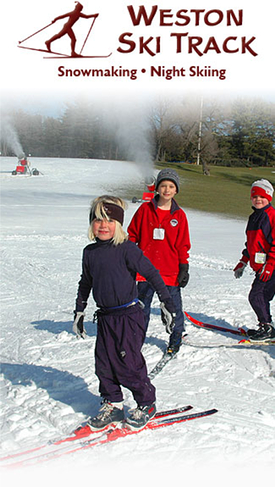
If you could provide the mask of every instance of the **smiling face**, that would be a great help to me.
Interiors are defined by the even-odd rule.
[[[93,229],[93,233],[95,237],[103,241],[111,240],[114,236],[116,228],[116,221],[114,220],[100,219],[94,219],[92,223]]]
[[[264,197],[259,195],[256,195],[251,197],[252,204],[256,209],[260,209],[263,208],[269,204],[269,203],[268,199]]]
[[[157,190],[160,196],[160,199],[164,201],[168,201],[172,199],[176,194],[177,192],[177,188],[175,184],[172,181],[168,180],[164,180],[159,183]]]

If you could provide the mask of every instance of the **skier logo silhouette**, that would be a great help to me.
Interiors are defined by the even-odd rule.
[[[84,18],[86,19],[94,17],[94,22],[99,14],[95,14],[87,15],[82,13],[83,6],[79,2],[75,2],[76,5],[74,10],[65,14],[59,16],[55,18],[52,22],[53,23],[61,19],[68,17],[68,21],[64,25],[61,31],[55,35],[45,42],[48,51],[51,52],[51,43],[67,34],[71,40],[71,56],[74,57],[80,56],[75,52],[76,39],[75,35],[73,31],[72,26],[76,23],[79,18]],[[93,23],[91,27],[92,29]],[[84,48],[85,42],[83,46]]]
[[[25,49],[55,54],[59,58],[83,57],[84,58],[105,58],[111,56],[111,53],[107,55],[103,55],[83,56],[82,52],[90,34],[96,19],[99,15],[98,13],[89,15],[82,13],[83,5],[77,1],[74,10],[64,14],[57,17],[49,24],[40,29],[19,42],[19,47]],[[22,46],[21,44],[41,32],[50,27],[59,20],[67,18],[68,16],[68,19],[61,30],[56,34],[46,41],[45,40],[46,49],[27,46]],[[75,51],[77,39],[74,32],[72,28],[74,25],[80,18],[88,19],[93,17],[93,20],[89,29],[88,33],[82,46],[79,54]],[[51,44],[55,41],[61,38],[66,35],[68,35],[71,41],[71,55],[65,54],[61,54],[60,52],[56,52],[51,49]],[[53,57],[47,56],[46,59],[55,58],[56,56]]]

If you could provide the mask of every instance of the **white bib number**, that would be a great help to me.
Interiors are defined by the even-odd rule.
[[[153,239],[158,240],[163,240],[165,236],[165,230],[162,228],[155,228],[153,231]]]
[[[266,254],[264,253],[255,253],[255,263],[260,264],[265,264],[266,260]]]

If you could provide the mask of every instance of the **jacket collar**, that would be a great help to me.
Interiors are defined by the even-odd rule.
[[[269,204],[262,208],[258,209],[253,206],[252,205],[252,209],[255,210],[253,211],[259,213],[266,210],[267,209],[271,206],[271,203],[269,203]]]
[[[102,246],[105,245],[112,244],[112,239],[104,240],[100,240],[100,239],[96,237],[95,240],[97,244]]]
[[[176,211],[180,209],[179,205],[178,204],[175,199],[172,199],[170,213],[172,214]],[[151,201],[155,209],[156,210],[157,210],[159,198],[159,197],[158,193]]]

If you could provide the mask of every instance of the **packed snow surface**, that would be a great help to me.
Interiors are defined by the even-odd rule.
[[[87,236],[89,206],[92,199],[101,194],[123,195],[126,188],[140,183],[140,198],[143,190],[142,177],[134,163],[97,160],[36,159],[30,162],[40,171],[39,176],[10,175],[17,163],[16,158],[2,157],[0,161],[1,205],[1,441],[1,458],[57,440],[69,434],[90,415],[95,415],[99,407],[98,380],[94,371],[94,350],[97,326],[92,322],[95,305],[91,296],[85,317],[87,340],[78,340],[72,332],[72,318],[81,266],[82,249],[89,243]],[[157,406],[159,410],[191,404],[194,412],[214,408],[219,412],[211,416],[153,431],[144,432],[48,461],[40,466],[12,469],[5,466],[1,472],[11,481],[28,485],[47,484],[59,474],[63,485],[95,480],[111,485],[138,485],[142,482],[163,485],[169,482],[213,485],[215,478],[224,484],[237,483],[242,472],[245,482],[271,481],[270,475],[275,459],[275,346],[249,347],[239,346],[237,336],[199,329],[186,321],[189,343],[183,345],[179,353],[153,381],[157,391]],[[235,280],[232,270],[240,256],[245,240],[245,221],[185,209],[189,221],[192,245],[190,256],[190,282],[182,292],[183,308],[199,320],[230,327],[254,327],[256,320],[247,298],[253,278],[253,272],[247,268],[242,279]],[[148,333],[143,350],[149,372],[161,357],[169,338],[161,322],[158,299],[155,295]],[[129,200],[125,220],[125,230],[138,205]],[[136,406],[130,392],[125,389],[125,409]]]

